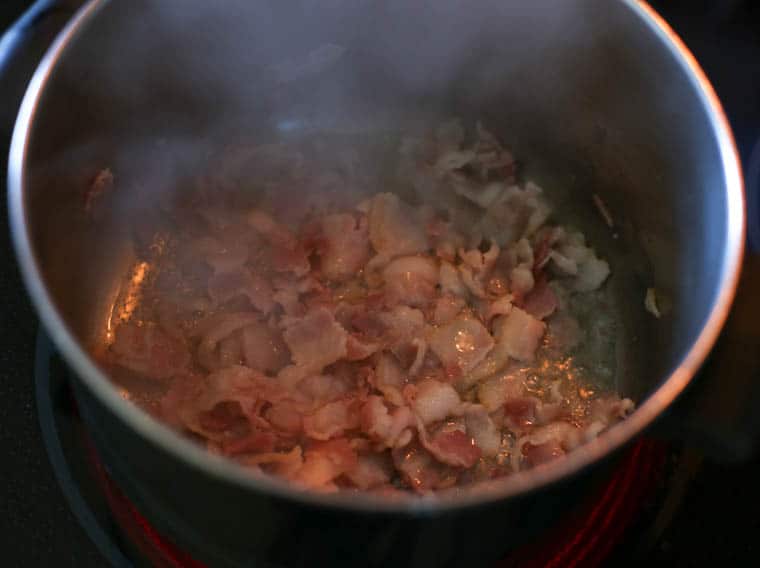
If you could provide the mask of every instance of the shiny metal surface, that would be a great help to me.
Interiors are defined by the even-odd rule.
[[[594,1],[484,2],[474,11],[454,1],[418,4],[391,1],[380,6],[335,2],[319,8],[319,20],[314,19],[315,3],[303,2],[303,11],[239,4],[224,13],[207,8],[194,16],[177,16],[176,2],[111,3],[94,0],[82,9],[52,47],[31,82],[16,124],[9,162],[9,202],[15,244],[26,282],[43,322],[81,379],[81,396],[92,399],[92,424],[105,424],[115,415],[119,423],[97,431],[102,446],[110,446],[115,467],[149,479],[156,464],[178,463],[199,477],[207,476],[219,484],[333,509],[429,514],[490,502],[547,486],[603,458],[645,429],[688,384],[715,341],[732,301],[742,257],[744,214],[741,173],[731,133],[713,89],[686,48],[646,4],[632,0],[600,3]],[[151,193],[122,194],[101,223],[88,223],[81,210],[81,178],[70,166],[116,160],[125,172],[144,164],[146,140],[195,141],[216,135],[220,129],[256,130],[273,136],[281,124],[296,121],[303,127],[385,116],[388,110],[408,112],[437,110],[484,118],[530,164],[581,201],[598,192],[623,222],[622,245],[606,244],[623,259],[645,257],[638,266],[612,266],[627,276],[632,305],[643,306],[643,289],[654,284],[673,301],[672,314],[660,321],[639,322],[646,361],[626,389],[645,395],[636,413],[589,445],[552,465],[505,479],[493,491],[440,499],[389,502],[362,496],[296,494],[280,482],[256,480],[232,464],[204,453],[121,399],[82,347],[102,319],[129,255],[127,214],[156,204]],[[271,63],[302,55],[325,43],[351,46],[345,61],[319,75],[284,83]],[[204,147],[190,144],[180,150],[197,157]],[[144,463],[132,458],[142,451],[149,457]]]

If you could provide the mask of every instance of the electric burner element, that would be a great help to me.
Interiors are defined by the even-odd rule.
[[[87,434],[77,412],[76,404],[69,386],[70,373],[45,335],[40,334],[37,343],[35,374],[37,402],[44,441],[58,480],[71,507],[93,541],[111,564],[118,567],[201,568],[205,565],[186,554],[152,527],[110,478]],[[645,531],[629,529],[641,523],[646,506],[666,502],[658,494],[669,478],[668,457],[673,455],[672,448],[662,442],[642,438],[622,456],[607,482],[578,509],[567,514],[538,540],[515,551],[496,565],[500,568],[524,567],[531,568],[594,568],[613,557],[621,547],[630,547],[630,531],[640,537]]]

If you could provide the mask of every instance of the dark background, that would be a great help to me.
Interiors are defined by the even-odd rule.
[[[25,295],[10,244],[5,198],[0,199],[0,552],[3,566],[106,566],[105,562],[71,513],[53,475],[39,433],[34,397],[33,368],[37,321]],[[714,464],[689,453],[692,466],[687,469],[683,495],[671,496],[672,520],[655,532],[660,535],[646,561],[652,566],[705,566],[723,562],[732,565],[756,564],[760,548],[760,460],[733,467]],[[707,72],[727,110],[745,163],[760,133],[760,3],[756,0],[661,0],[652,3],[684,39]],[[0,77],[0,176],[5,180],[5,159],[19,90],[6,82],[5,74]],[[10,25],[31,2],[11,0],[0,0],[0,31]],[[624,557],[614,563],[626,565]]]

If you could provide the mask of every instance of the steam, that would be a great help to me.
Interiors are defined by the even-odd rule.
[[[232,146],[286,141],[295,134],[335,132],[371,133],[396,129],[413,130],[444,116],[461,115],[467,120],[483,119],[509,144],[544,142],[530,134],[539,115],[544,125],[551,119],[542,87],[555,81],[567,41],[584,36],[584,13],[594,9],[590,1],[543,0],[527,4],[521,1],[487,0],[474,4],[460,0],[405,1],[305,0],[290,2],[252,2],[245,0],[135,0],[107,3],[68,50],[56,80],[49,117],[56,125],[43,167],[53,180],[77,168],[91,177],[109,167],[115,178],[111,221],[121,223],[142,214],[216,165],[214,158]],[[575,88],[571,81],[554,85],[565,96]]]

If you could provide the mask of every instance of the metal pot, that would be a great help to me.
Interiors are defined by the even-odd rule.
[[[550,524],[557,513],[583,497],[617,453],[662,415],[689,384],[715,342],[733,301],[742,259],[745,221],[741,173],[732,135],[714,91],[693,57],[670,29],[643,1],[619,0],[600,3],[593,0],[483,1],[475,7],[455,1],[246,3],[122,2],[86,1],[53,43],[30,82],[16,122],[9,161],[9,204],[14,239],[24,278],[42,321],[77,376],[74,385],[83,418],[110,473],[147,518],[181,546],[213,566],[351,562],[355,564],[453,565],[488,562]],[[363,495],[303,495],[276,481],[262,481],[185,441],[122,398],[89,356],[131,256],[129,220],[154,204],[151,192],[130,193],[129,183],[95,222],[82,208],[83,178],[92,164],[139,171],[159,150],[145,142],[161,137],[195,159],[198,140],[255,131],[277,136],[293,127],[314,128],[346,121],[384,122],[390,116],[434,111],[482,117],[548,185],[563,186],[613,267],[615,293],[628,300],[618,388],[641,401],[632,416],[566,458],[534,471],[512,475],[491,490],[444,499],[386,502]],[[591,194],[602,195],[616,219],[618,239],[591,220]],[[645,290],[653,285],[673,306],[661,319],[649,318],[642,309]]]

